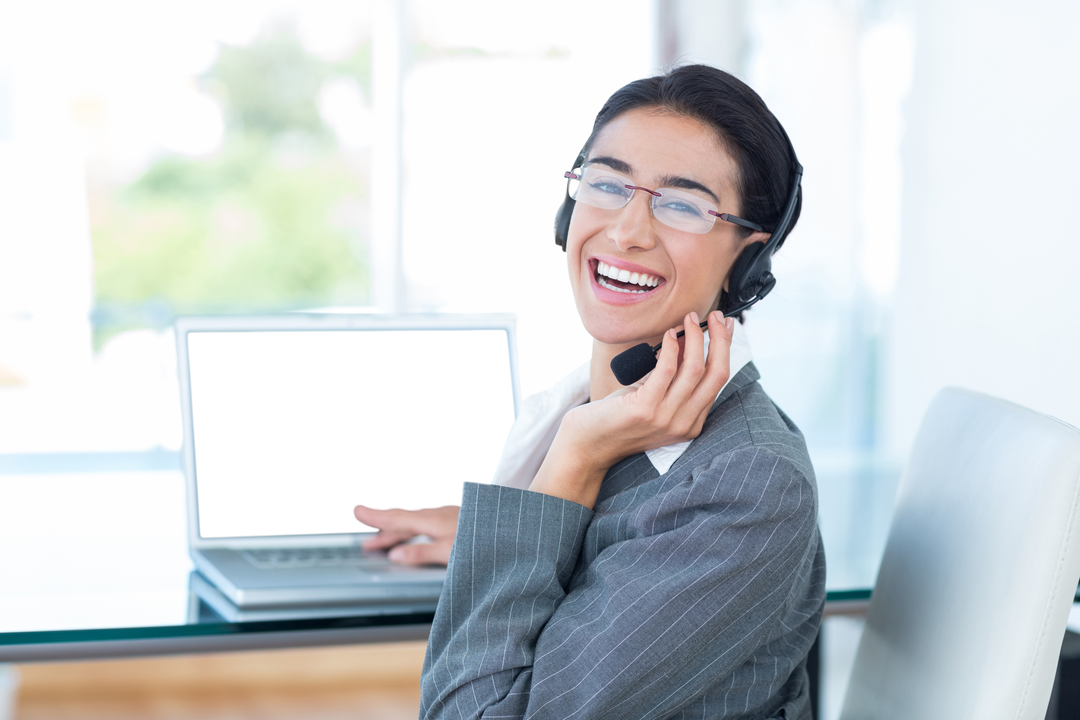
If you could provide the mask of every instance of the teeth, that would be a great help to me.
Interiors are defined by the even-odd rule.
[[[598,262],[597,272],[599,276],[610,278],[622,282],[637,285],[641,287],[655,287],[659,285],[660,278],[643,273],[632,272],[615,267],[603,262]],[[601,281],[600,284],[608,288],[626,292],[635,292],[639,293],[645,291],[640,291],[618,288],[610,284]]]
[[[617,292],[635,294],[644,294],[646,290],[635,290],[617,287],[607,282],[602,277],[598,279],[598,284],[606,288]]]

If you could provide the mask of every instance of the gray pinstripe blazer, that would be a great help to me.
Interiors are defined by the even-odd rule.
[[[814,475],[801,434],[760,388],[757,369],[750,363],[735,376],[717,399],[698,438],[662,477],[643,453],[625,459],[608,471],[594,510],[544,494],[493,485],[467,484],[447,576],[432,629],[422,676],[421,718],[810,718],[805,660],[818,629],[824,600],[825,563],[816,521],[817,493]]]

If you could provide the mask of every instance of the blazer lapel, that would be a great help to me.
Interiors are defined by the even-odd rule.
[[[711,407],[714,409],[741,390],[760,379],[760,374],[753,362],[749,362],[726,384]]]

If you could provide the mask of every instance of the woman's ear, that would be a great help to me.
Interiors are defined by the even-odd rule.
[[[753,232],[741,240],[739,244],[739,257],[746,251],[746,249],[756,243],[767,243],[771,236],[771,233],[760,231]]]

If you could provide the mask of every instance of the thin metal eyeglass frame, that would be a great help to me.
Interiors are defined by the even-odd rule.
[[[764,232],[764,228],[759,224],[728,213],[719,213],[712,210],[707,210],[709,214],[719,218],[727,222],[745,227],[760,232]],[[634,190],[642,190],[656,197],[663,197],[661,192],[653,190],[640,186],[624,185],[624,188]],[[576,174],[571,171],[565,171],[563,177],[568,179],[567,192],[569,196],[569,180],[581,180],[581,176]]]

